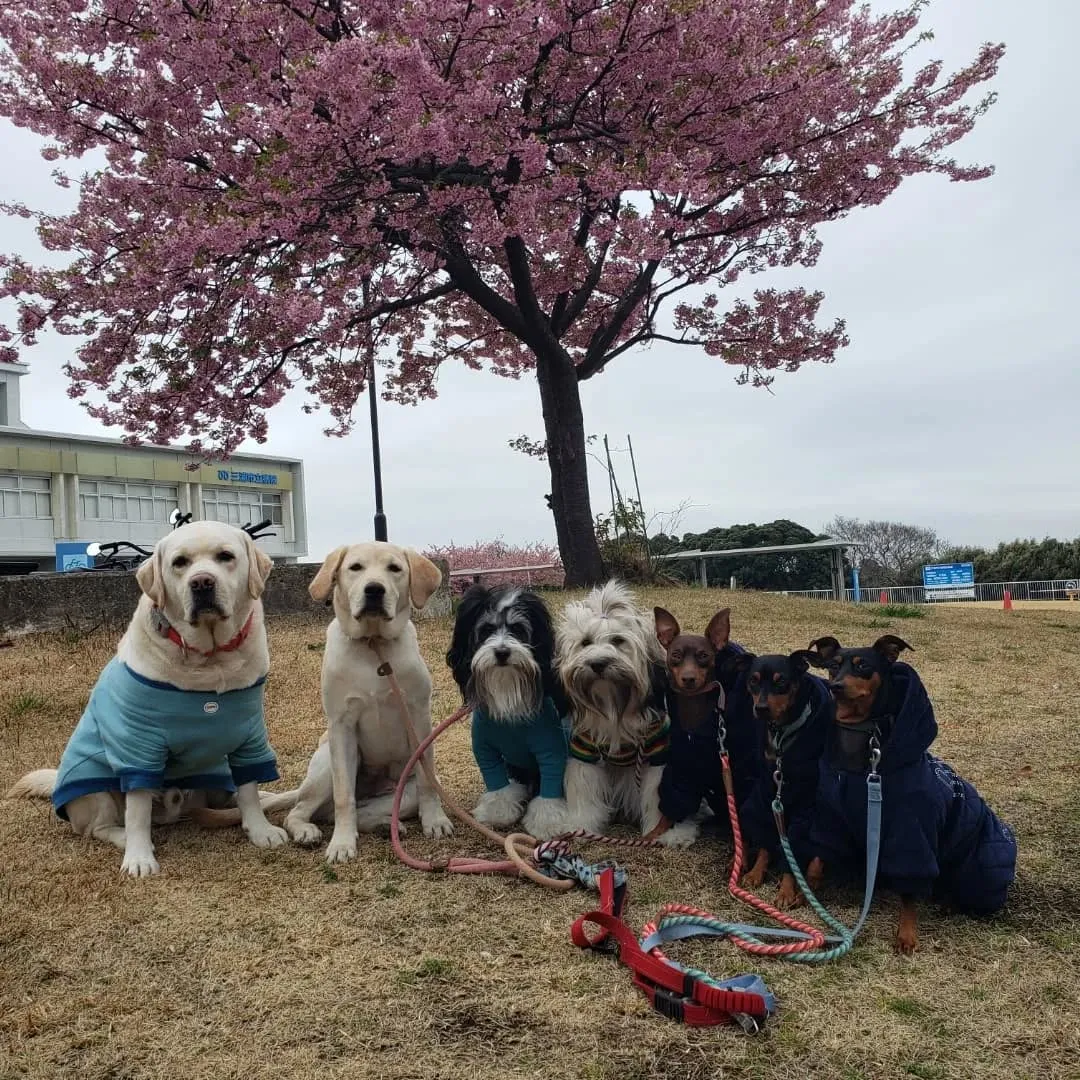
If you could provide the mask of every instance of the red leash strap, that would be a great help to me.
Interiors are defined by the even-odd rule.
[[[571,938],[576,947],[614,952],[620,961],[631,969],[634,983],[645,995],[654,1009],[667,1017],[691,1026],[713,1026],[733,1023],[732,1013],[744,1013],[763,1019],[768,1015],[765,1001],[759,994],[721,989],[707,984],[656,956],[643,951],[636,935],[620,916],[625,894],[616,894],[613,871],[608,868],[599,877],[601,909],[581,915],[571,927]],[[590,937],[585,928],[586,923],[600,928],[600,933]]]

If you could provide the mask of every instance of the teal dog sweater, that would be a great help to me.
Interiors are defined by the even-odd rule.
[[[114,657],[102,672],[61,759],[51,802],[59,815],[66,818],[64,807],[77,797],[96,792],[173,788],[235,790],[237,786],[251,782],[269,782],[279,778],[275,755],[269,744],[263,712],[264,678],[247,688],[221,693],[187,691],[142,677]]]
[[[483,708],[477,708],[472,715],[472,742],[474,756],[488,791],[497,791],[507,786],[512,779],[530,786],[537,786],[539,797],[554,799],[563,797],[563,778],[568,752],[568,736],[554,703],[550,698],[545,697],[538,712],[525,720],[493,720]]]

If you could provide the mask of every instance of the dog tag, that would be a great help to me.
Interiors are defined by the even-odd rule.
[[[219,704],[214,701],[209,701],[204,704],[203,709],[204,713],[211,715],[216,714],[219,709]]]

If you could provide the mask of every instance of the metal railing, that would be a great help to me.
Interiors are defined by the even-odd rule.
[[[1023,581],[979,583],[966,590],[967,596],[947,595],[951,590],[941,590],[945,595],[935,595],[936,590],[927,590],[923,586],[861,587],[858,602],[873,604],[882,602],[912,605],[969,602],[1003,602],[1005,592],[1009,592],[1013,601],[1077,600],[1080,609],[1080,578],[1043,581]],[[774,590],[774,594],[825,600],[837,599],[832,589],[814,589],[810,590]],[[856,602],[853,589],[845,589],[844,601]]]

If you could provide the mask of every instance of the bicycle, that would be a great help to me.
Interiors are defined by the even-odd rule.
[[[102,543],[93,542],[87,546],[87,555],[93,560],[92,564],[84,569],[88,571],[134,571],[144,561],[152,555],[152,551],[130,541],[121,540]],[[276,534],[271,519],[266,519],[256,524],[249,522],[240,527],[255,541]],[[170,513],[169,522],[173,531],[191,522],[193,517],[192,512],[182,513],[178,507]],[[103,557],[102,563],[97,561]]]

